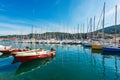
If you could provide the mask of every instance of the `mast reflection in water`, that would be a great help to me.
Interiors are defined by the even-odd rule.
[[[27,45],[27,46],[29,45],[29,47],[34,49],[39,48],[48,49],[49,51],[52,47],[53,48],[55,49],[57,53],[55,58],[50,58],[41,60],[37,60],[30,62],[22,63],[12,59],[15,59],[11,56],[2,56],[0,59],[0,80],[120,80],[120,58],[119,53],[103,53],[100,51],[93,51],[91,50],[93,49],[84,47],[81,45],[54,45],[30,44],[23,44],[19,43],[17,45],[13,43],[10,44],[15,48],[17,48],[19,45],[20,44],[21,48],[23,48]]]
[[[46,65],[50,63],[54,58],[55,60],[55,55],[54,57],[50,57],[45,59],[41,59],[28,62],[25,62],[21,63],[21,64],[17,70],[16,73],[16,75],[23,74],[27,72],[32,71],[36,69]]]

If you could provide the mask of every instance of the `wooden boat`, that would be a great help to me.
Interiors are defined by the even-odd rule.
[[[18,61],[22,62],[26,62],[39,59],[42,59],[54,56],[55,54],[56,56],[56,51],[48,51],[43,50],[39,51],[30,51],[20,52],[14,56]]]

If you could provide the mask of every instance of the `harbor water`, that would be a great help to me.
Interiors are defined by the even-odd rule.
[[[45,44],[47,45],[41,44],[20,43],[8,42],[1,42],[0,44],[7,45],[11,45],[13,49],[14,48],[24,48],[27,46],[28,46],[33,49],[41,48],[49,50],[53,47],[56,51],[56,55],[55,57],[39,60],[28,62],[23,63],[19,62],[10,55],[9,54],[5,54],[0,56],[0,80],[120,80],[120,56],[117,54],[101,53],[101,51],[92,51],[91,48],[85,48],[81,45],[57,45],[51,44],[53,45]]]

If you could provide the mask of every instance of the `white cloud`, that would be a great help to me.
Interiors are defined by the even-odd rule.
[[[37,20],[33,21],[27,20],[19,20],[7,18],[3,16],[4,17],[0,17],[4,20],[2,21],[0,21],[0,31],[1,29],[0,33],[1,35],[16,34],[22,34],[20,33],[25,34],[33,33],[32,32],[32,25],[33,27],[33,32],[36,33],[52,32],[74,32],[71,30],[74,30],[70,28],[70,25],[68,26],[64,24],[62,24],[51,22],[46,21],[42,20]]]
[[[114,16],[115,12],[115,7],[113,7],[113,8],[108,11],[107,10],[106,17]],[[117,6],[117,11],[120,12],[120,4],[118,5]]]
[[[57,32],[57,31],[62,32],[69,32],[74,33],[74,31],[77,32],[77,24],[79,23],[80,25],[84,23],[85,24],[85,28],[83,29],[87,30],[86,26],[87,24],[87,18],[93,17],[92,18],[96,15],[96,24],[98,23],[98,19],[100,15],[101,10],[102,12],[103,2],[105,1],[100,1],[100,5],[97,0],[95,1],[97,2],[91,1],[88,6],[88,1],[83,4],[80,3],[80,4],[76,6],[73,4],[72,8],[70,8],[71,19],[70,22],[71,22],[68,26],[66,22],[59,24],[61,23],[52,22],[44,20],[37,19],[35,20],[28,20],[12,19],[4,16],[0,16],[0,18],[0,31],[1,29],[0,34],[20,34],[22,32],[24,34],[32,33],[31,32],[32,26],[34,26],[34,32],[40,33],[47,32],[54,32],[52,31]],[[108,26],[114,23],[114,18],[115,8],[114,6],[116,5],[112,4],[112,5],[110,4],[111,5],[107,5],[106,14],[105,26]],[[119,7],[120,0],[119,2],[118,8],[118,12],[120,15],[120,5]],[[56,0],[56,5],[59,4],[60,0]],[[4,27],[4,29],[1,28],[2,27]],[[109,1],[107,3],[109,4]],[[0,9],[1,11],[2,9],[2,8]],[[97,8],[96,6],[97,4]],[[119,19],[118,21],[120,21]],[[74,29],[75,27],[75,31]],[[74,0],[73,1],[74,3]]]
[[[0,31],[1,29],[0,34],[4,35],[15,34],[21,34],[19,33],[28,34],[30,32],[30,28],[29,30],[28,26],[19,25],[15,24],[5,23],[0,23]]]

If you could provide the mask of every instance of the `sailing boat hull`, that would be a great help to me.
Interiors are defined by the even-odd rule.
[[[120,52],[120,48],[102,48],[103,52]]]
[[[10,54],[11,52],[11,50],[0,50],[1,53],[6,54]]]
[[[102,50],[102,49],[101,45],[92,45],[92,49],[95,50]]]
[[[93,45],[89,43],[84,43],[83,46],[86,47],[91,47]]]

